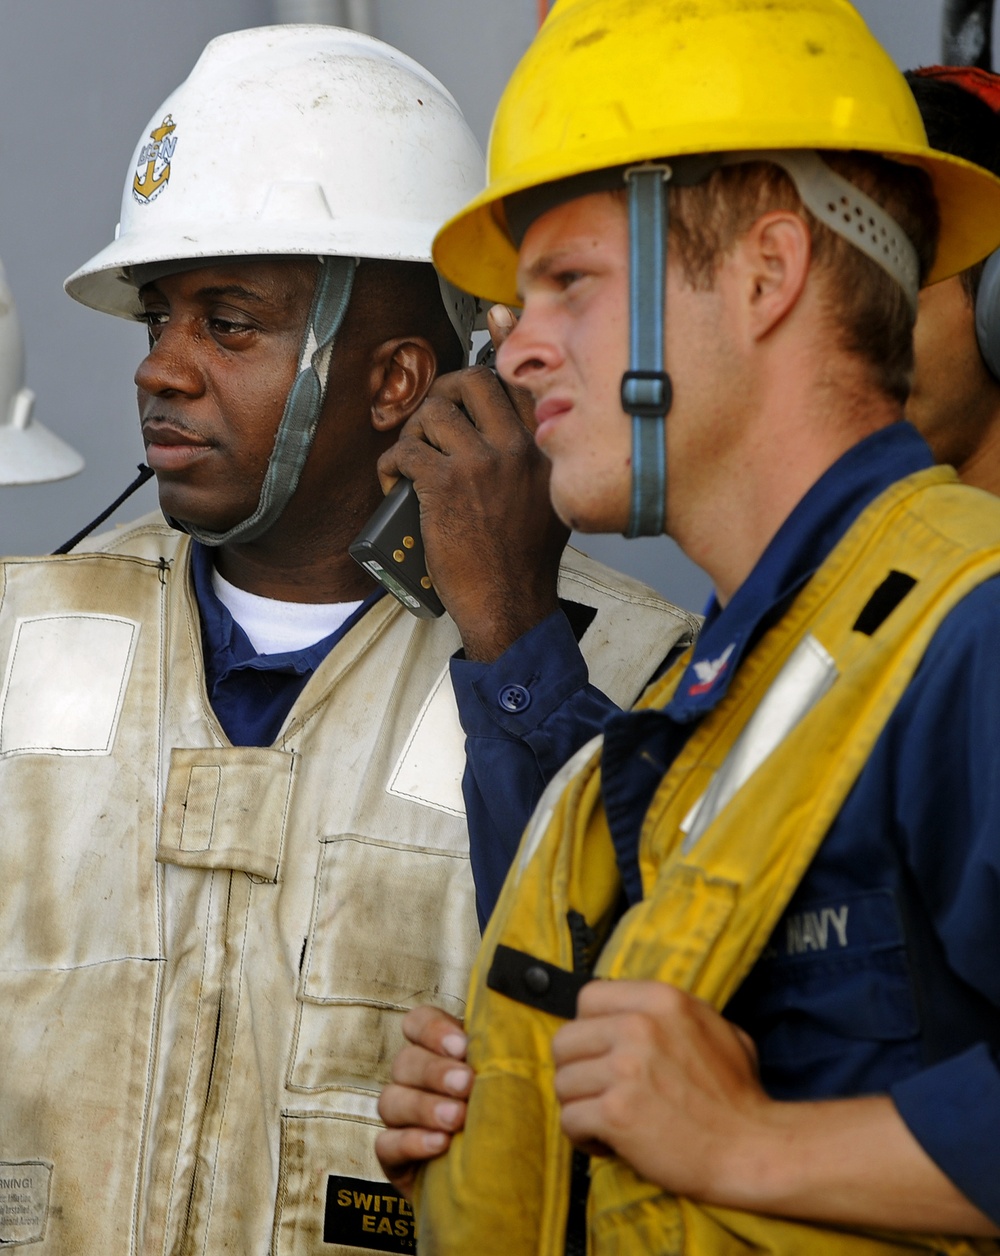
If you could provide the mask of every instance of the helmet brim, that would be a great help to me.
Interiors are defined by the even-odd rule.
[[[433,254],[436,267],[451,282],[485,300],[519,305],[516,276],[518,253],[507,227],[503,205],[506,196],[586,172],[568,161],[562,169],[557,162],[548,161],[544,179],[524,168],[506,179],[495,181],[441,228],[434,240]],[[902,146],[876,154],[924,169],[931,179],[939,210],[941,226],[937,255],[925,283],[930,284],[962,272],[1000,246],[1000,178],[961,158],[922,145]],[[704,146],[674,150],[669,156],[680,157],[705,151]],[[759,141],[748,145],[732,144],[731,150],[764,148]],[[832,148],[829,143],[804,143],[795,146]],[[621,165],[620,149],[608,166]],[[600,168],[591,161],[586,170]]]

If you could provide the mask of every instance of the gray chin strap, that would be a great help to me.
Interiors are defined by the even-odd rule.
[[[668,221],[667,182],[673,174],[668,165],[646,165],[625,170],[624,177],[628,191],[630,295],[630,368],[621,379],[621,406],[632,418],[632,466],[630,508],[626,536],[659,535],[665,530],[666,496],[666,439],[665,420],[672,403],[671,379],[664,369],[665,280]]]
[[[224,532],[215,532],[168,516],[168,522],[180,531],[186,532],[205,545],[215,547],[234,541],[250,541],[264,534],[278,519],[296,491],[302,471],[310,451],[325,399],[331,353],[349,303],[358,259],[351,257],[322,257],[320,263],[312,303],[300,350],[297,376],[288,395],[262,485],[257,507],[250,516]]]

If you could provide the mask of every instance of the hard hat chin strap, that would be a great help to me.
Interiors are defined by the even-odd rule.
[[[347,310],[358,259],[351,257],[322,257],[320,263],[312,303],[300,350],[297,376],[288,395],[262,485],[257,507],[249,517],[224,532],[217,532],[168,517],[170,524],[206,545],[215,547],[234,541],[249,541],[263,534],[275,523],[293,496],[311,448],[324,403],[333,346]]]
[[[629,521],[625,535],[631,538],[643,535],[659,535],[664,531],[666,506],[666,460],[665,419],[673,401],[670,377],[664,370],[665,282],[668,215],[667,182],[673,173],[668,165],[642,165],[623,172],[628,191],[630,299],[630,368],[621,379],[621,402],[623,410],[632,416],[632,477]]]

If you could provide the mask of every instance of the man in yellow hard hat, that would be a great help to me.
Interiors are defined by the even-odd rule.
[[[994,750],[1000,706],[1000,502],[959,484],[902,417],[912,370],[912,331],[920,285],[966,269],[1000,242],[1000,184],[983,170],[930,148],[907,85],[845,0],[560,0],[505,91],[494,125],[488,189],[439,233],[434,257],[453,282],[493,300],[521,300],[524,315],[499,352],[500,373],[533,394],[557,512],[580,529],[670,534],[712,578],[716,595],[697,646],[555,777],[526,832],[479,952],[464,1027],[426,1007],[415,1012],[383,1101],[382,1165],[405,1190],[430,1154],[416,1193],[420,1250],[435,1253],[860,1253],[996,1251],[1000,1224],[1000,813]]]

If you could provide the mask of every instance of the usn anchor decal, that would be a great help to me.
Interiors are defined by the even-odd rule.
[[[171,115],[167,115],[160,125],[150,132],[151,143],[144,144],[140,151],[132,187],[134,198],[140,203],[149,203],[156,199],[166,185],[170,175],[170,163],[176,147],[177,140],[172,133],[176,128]]]

